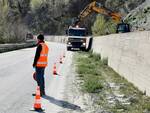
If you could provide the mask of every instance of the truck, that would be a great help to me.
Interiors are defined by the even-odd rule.
[[[66,31],[67,37],[67,50],[69,51],[73,49],[76,49],[84,51],[88,50],[90,45],[90,41],[92,40],[92,36],[88,36],[88,32],[87,32],[86,28],[82,28],[77,26],[75,27],[71,27],[73,26],[69,27]]]
[[[33,40],[34,38],[33,34],[30,32],[29,31],[26,35],[26,40]]]

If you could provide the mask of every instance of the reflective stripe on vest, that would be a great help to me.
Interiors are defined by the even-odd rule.
[[[48,63],[47,61],[48,55],[48,47],[45,43],[41,43],[42,48],[39,59],[38,58],[37,65],[35,66],[40,67],[46,67]]]
[[[39,56],[48,56],[48,54],[42,54]]]
[[[37,64],[47,64],[47,62],[37,62]]]

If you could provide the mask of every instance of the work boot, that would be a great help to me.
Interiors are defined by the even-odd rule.
[[[36,96],[35,92],[34,94],[33,92],[32,96]]]

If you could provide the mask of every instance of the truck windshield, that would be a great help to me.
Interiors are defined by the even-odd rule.
[[[129,25],[127,24],[118,24],[118,28],[117,28],[119,32],[129,32],[130,30],[129,29]]]
[[[86,30],[84,29],[69,29],[69,36],[85,36],[86,34]]]

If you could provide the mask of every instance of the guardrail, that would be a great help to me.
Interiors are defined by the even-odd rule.
[[[54,36],[50,35],[52,36],[45,36],[45,40],[48,41],[55,42],[66,43],[67,41],[67,37],[65,36],[60,36],[52,35]]]
[[[36,41],[34,40],[29,40],[24,43],[19,43],[5,44],[0,44],[0,53],[11,51],[20,49],[32,47],[36,46]]]

